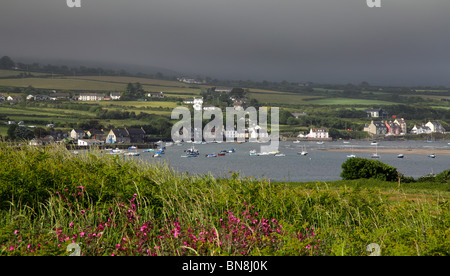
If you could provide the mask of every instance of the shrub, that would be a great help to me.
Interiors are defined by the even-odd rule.
[[[436,181],[443,183],[450,183],[450,169],[449,169],[447,170],[446,170],[442,172],[437,175],[436,176]]]
[[[365,178],[366,179],[372,178],[384,181],[397,181],[399,176],[402,177],[399,173],[396,168],[381,162],[377,160],[372,160],[361,158],[350,158],[342,164],[342,170],[341,177],[346,180]]]

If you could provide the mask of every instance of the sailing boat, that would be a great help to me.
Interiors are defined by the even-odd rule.
[[[351,155],[347,155],[348,158],[353,158],[357,156],[355,154],[354,156],[353,150],[353,146],[352,149],[352,154]]]
[[[377,144],[376,147],[376,153],[375,153],[370,157],[375,158],[380,158],[380,157],[377,152]]]
[[[303,144],[302,149],[302,151],[297,153],[301,155],[303,156],[306,156],[308,153],[306,150],[305,146]]]

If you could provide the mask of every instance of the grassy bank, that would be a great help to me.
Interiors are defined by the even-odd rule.
[[[92,152],[84,155],[71,155],[65,148],[57,147],[40,148],[26,147],[18,150],[2,142],[0,149],[0,255],[68,255],[67,246],[72,243],[79,244],[82,255],[345,255],[369,255],[365,248],[372,243],[380,244],[381,255],[450,255],[450,215],[448,190],[435,183],[428,188],[424,182],[419,188],[371,180],[340,181],[329,183],[277,183],[240,177],[236,174],[230,179],[217,179],[207,175],[193,176],[177,174],[168,167],[138,163]]]

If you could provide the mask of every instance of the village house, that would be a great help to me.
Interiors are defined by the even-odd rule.
[[[431,132],[436,133],[445,133],[445,130],[440,122],[436,121],[427,121],[429,122],[424,125],[430,128]]]
[[[399,125],[391,121],[385,121],[385,124],[387,128],[387,132],[386,135],[400,135],[400,133],[401,129]]]
[[[195,80],[197,79],[184,77],[180,77],[176,79],[178,80],[178,81],[190,84],[200,84],[205,83],[205,81]]]
[[[36,95],[34,96],[34,100],[47,100],[51,99],[50,96],[46,95],[43,95],[39,94],[41,95]]]
[[[327,128],[311,128],[309,134],[308,134],[305,136],[309,138],[322,139],[328,139],[329,137],[329,133]]]
[[[203,97],[195,97],[191,99],[185,99],[183,103],[185,104],[189,104],[193,105],[194,110],[201,111],[202,109],[203,101]]]
[[[78,146],[87,146],[85,147],[92,146],[100,146],[104,144],[104,141],[99,140],[95,139],[78,139]]]
[[[100,101],[104,99],[104,95],[103,94],[93,93],[83,93],[79,95],[78,98],[79,101]]]
[[[50,145],[54,143],[54,139],[51,137],[47,138],[33,138],[29,143],[29,145],[36,146],[41,146]]]
[[[405,135],[407,132],[407,126],[406,121],[402,118],[394,120],[394,123],[398,124],[400,127],[400,135]]]
[[[146,139],[146,133],[143,128],[119,128],[115,129],[111,129],[106,138],[106,143],[144,143]]]
[[[407,131],[406,126],[406,124],[403,118],[399,119],[397,119],[392,122],[393,121],[386,121],[384,122],[387,128],[387,132],[386,135],[405,135]]]
[[[87,137],[89,137],[91,139],[104,140],[102,141],[106,140],[106,135],[103,130],[93,129],[91,129],[86,132]]]
[[[269,133],[267,129],[263,129],[262,127],[258,125],[254,125],[254,126],[248,128],[248,130],[246,134],[246,138],[252,139],[256,139],[257,138],[261,140],[266,141],[269,139]]]
[[[21,96],[17,96],[13,95],[12,97],[11,95],[7,97],[6,100],[9,101],[21,101],[22,99],[22,97]]]
[[[422,125],[418,127],[415,124],[414,127],[411,129],[410,133],[413,134],[428,134],[432,133],[431,129],[428,126]]]
[[[379,118],[383,119],[388,117],[388,112],[384,110],[379,108],[380,109],[366,109],[365,112],[367,113],[367,117]]]
[[[247,139],[249,136],[249,129],[244,129],[246,130],[240,131],[236,130],[235,127],[229,127],[225,128],[225,126],[222,126],[222,131],[224,138],[224,140],[230,140],[234,141],[236,138],[236,141],[241,141]]]
[[[86,136],[86,134],[84,130],[80,129],[72,129],[71,134],[70,132],[70,137],[75,140],[80,139]]]
[[[108,143],[130,143],[130,138],[128,133],[125,128],[118,128],[116,129],[112,129],[108,134],[105,142]]]
[[[388,128],[385,123],[386,122],[377,122],[371,121],[371,124],[367,126],[367,124],[364,129],[364,130],[373,135],[386,135],[388,132]]]
[[[111,92],[110,95],[111,100],[120,100],[121,96],[121,93],[119,92]]]
[[[152,98],[164,98],[164,94],[163,92],[155,93],[150,92],[150,93],[147,94],[147,97]]]
[[[240,111],[238,110],[244,110],[244,101],[242,100],[234,100],[233,105],[234,110]]]
[[[130,142],[133,143],[144,143],[146,140],[146,133],[142,127],[140,128],[126,128],[130,137]]]

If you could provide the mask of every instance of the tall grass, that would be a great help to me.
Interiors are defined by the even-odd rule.
[[[16,147],[3,143],[0,147],[0,255],[67,255],[67,245],[74,242],[79,244],[83,255],[367,255],[366,246],[371,243],[379,243],[382,255],[450,255],[450,214],[448,198],[428,195],[427,199],[416,198],[412,200],[400,189],[387,193],[377,188],[373,179],[374,187],[345,186],[337,188],[327,184],[316,183],[306,186],[243,178],[236,173],[229,179],[218,179],[209,175],[191,176],[175,173],[169,166],[142,163],[121,158],[103,155],[94,149],[85,154],[73,155],[63,147],[38,148],[26,146]]]

